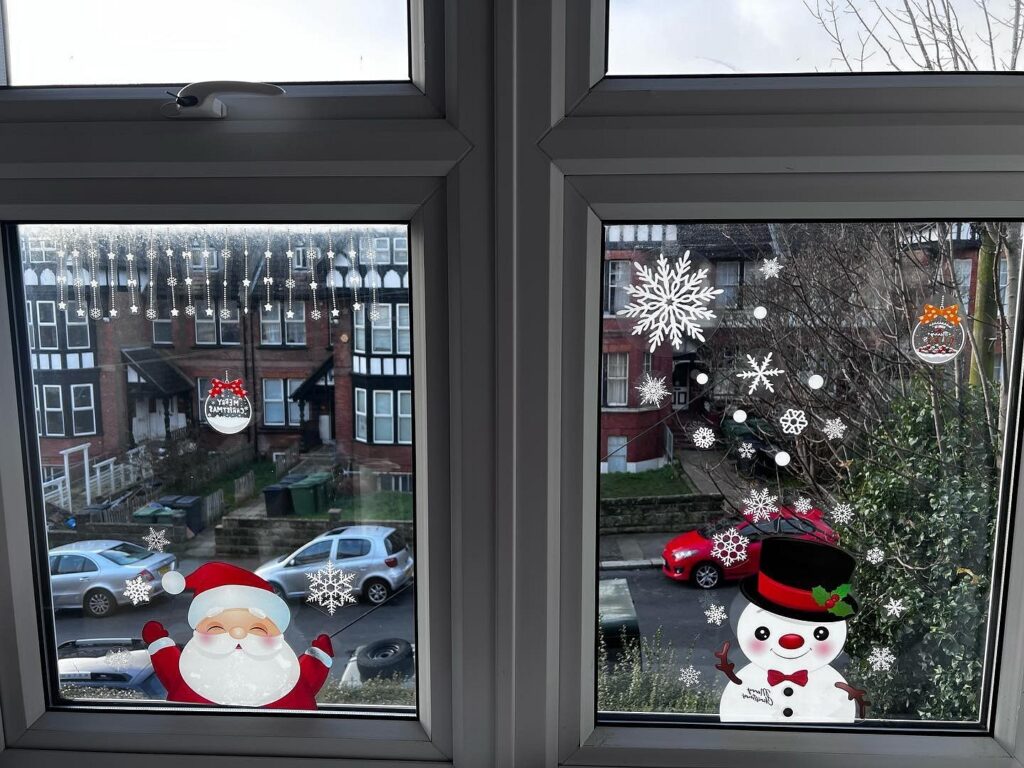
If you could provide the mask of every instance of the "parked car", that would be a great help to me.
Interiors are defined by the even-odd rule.
[[[701,529],[686,532],[670,540],[663,550],[663,574],[673,580],[683,582],[689,581],[702,589],[710,589],[727,580],[738,580],[757,572],[762,539],[770,535],[782,535],[837,544],[839,535],[825,523],[820,510],[814,509],[799,515],[786,507],[781,507],[771,520],[754,524],[743,518],[727,517]],[[734,526],[749,540],[746,560],[728,567],[712,557],[713,535]]]
[[[59,682],[62,695],[68,698],[97,698],[166,699],[166,690],[155,674],[146,645],[141,638],[98,638],[73,640],[61,643],[57,649]]]
[[[164,593],[159,579],[165,573],[176,568],[176,558],[172,554],[153,552],[131,543],[117,540],[88,540],[55,547],[49,551],[50,582],[54,609],[82,608],[86,614],[98,618],[110,616],[117,608],[131,602],[124,594],[126,580],[141,577],[152,585],[151,598]]]
[[[358,525],[334,529],[319,536],[297,550],[263,564],[256,570],[257,574],[269,582],[277,593],[286,598],[305,598],[310,581],[308,575],[320,570],[331,559],[341,570],[355,574],[353,581],[354,590],[371,603],[379,604],[408,582],[413,573],[414,561],[403,536],[393,528],[381,526]]]

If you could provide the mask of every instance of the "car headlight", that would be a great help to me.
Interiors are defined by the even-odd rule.
[[[693,556],[697,554],[697,550],[693,549],[681,549],[673,552],[672,555],[674,560],[678,562],[679,561]]]

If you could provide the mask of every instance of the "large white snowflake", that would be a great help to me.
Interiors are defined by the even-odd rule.
[[[711,556],[719,561],[726,567],[745,561],[748,555],[747,551],[749,539],[738,532],[737,527],[732,527],[722,532],[713,534],[713,543]]]
[[[742,442],[738,450],[740,456],[745,459],[749,459],[753,457],[755,453],[755,450],[752,444],[748,442]]]
[[[163,553],[165,548],[170,543],[165,529],[156,530],[150,526],[148,534],[143,537],[148,549],[148,550]]]
[[[150,600],[150,593],[152,589],[152,584],[146,581],[142,576],[126,580],[123,595],[129,599],[133,605],[138,605],[141,603],[148,603]]]
[[[851,504],[845,503],[838,503],[832,511],[832,517],[835,523],[846,525],[850,523],[854,516],[854,510]]]
[[[706,341],[699,321],[714,319],[716,315],[706,306],[723,290],[704,285],[708,272],[707,267],[692,272],[688,251],[671,266],[663,253],[659,255],[656,271],[635,261],[634,265],[639,279],[639,284],[625,286],[625,290],[634,299],[617,314],[640,319],[633,327],[634,336],[647,333],[652,354],[667,337],[675,349],[681,349],[685,335],[701,342]]]
[[[305,574],[310,581],[307,601],[324,609],[332,616],[337,609],[349,603],[355,603],[356,599],[353,594],[355,573],[343,571],[334,567],[334,562],[329,560],[325,566],[314,572]]]
[[[868,562],[874,565],[878,565],[884,561],[884,553],[879,547],[873,547],[868,549],[865,556]]]
[[[704,611],[708,624],[713,624],[720,627],[724,622],[728,620],[728,616],[723,605],[713,603]]]
[[[808,423],[805,412],[798,409],[787,409],[779,421],[785,434],[800,435],[806,427]]]
[[[708,449],[714,446],[715,442],[715,436],[713,430],[708,427],[699,427],[693,431],[692,437],[695,447],[702,449]]]
[[[763,276],[766,280],[772,278],[779,278],[781,270],[784,266],[779,261],[778,257],[771,258],[764,258],[762,264],[759,268]]]
[[[669,391],[666,385],[666,378],[662,377],[658,378],[652,377],[650,373],[645,373],[641,383],[635,387],[639,393],[641,404],[659,406],[665,398],[669,396]]]
[[[848,426],[839,418],[827,419],[822,429],[827,438],[830,440],[842,439]]]
[[[701,671],[697,669],[692,665],[690,665],[681,669],[679,680],[684,686],[688,688],[697,685],[700,681],[701,675]]]
[[[799,514],[806,514],[812,510],[812,504],[811,500],[805,497],[799,497],[795,502],[793,506],[794,510]]]
[[[766,488],[761,491],[752,489],[747,497],[743,500],[744,510],[744,514],[750,518],[754,523],[770,520],[774,514],[778,513],[778,507],[775,502],[779,499],[777,496],[770,495],[769,490]]]
[[[748,395],[753,394],[759,385],[763,385],[770,392],[774,392],[773,385],[769,378],[784,373],[784,369],[776,368],[769,368],[773,353],[768,353],[759,364],[755,357],[750,355],[745,355],[752,370],[742,372],[736,375],[742,379],[751,379],[748,391]]]
[[[132,659],[130,651],[126,647],[108,650],[104,657],[105,662],[114,670],[120,672],[124,671],[131,665]]]
[[[874,671],[889,671],[896,660],[890,649],[886,647],[874,647],[866,660]]]
[[[890,598],[884,606],[888,616],[899,618],[906,609],[902,599]]]

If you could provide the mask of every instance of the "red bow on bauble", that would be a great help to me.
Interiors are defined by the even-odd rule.
[[[924,304],[923,313],[920,318],[920,322],[925,324],[930,323],[939,317],[943,317],[955,326],[960,324],[958,313],[958,305],[955,304],[948,307],[939,307],[929,304]]]
[[[807,670],[800,670],[794,673],[788,675],[773,669],[769,669],[767,675],[767,681],[770,686],[774,686],[782,682],[787,681],[794,683],[799,686],[803,687],[807,684],[808,678],[808,674]]]
[[[213,377],[211,383],[210,396],[218,396],[228,390],[239,397],[244,397],[248,394],[243,387],[241,378],[229,381],[223,381]]]

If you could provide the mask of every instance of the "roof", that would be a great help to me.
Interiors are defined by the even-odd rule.
[[[761,223],[751,224],[720,223],[678,224],[678,244],[680,248],[739,250],[770,248],[772,241],[772,237],[768,224]]]
[[[320,386],[319,381],[329,372],[333,369],[334,359],[332,355],[326,359],[318,368],[313,371],[291,395],[292,401],[301,401],[308,400],[311,395],[314,388]]]
[[[193,383],[181,370],[177,368],[161,350],[150,347],[121,349],[122,356],[137,372],[144,381],[161,395],[168,396],[193,391]]]
[[[126,542],[119,540],[88,540],[70,543],[49,549],[50,553],[75,551],[98,552],[106,550]]]
[[[322,538],[332,536],[378,536],[383,537],[396,530],[392,527],[368,525],[352,525],[334,529],[323,534],[317,538]]]

